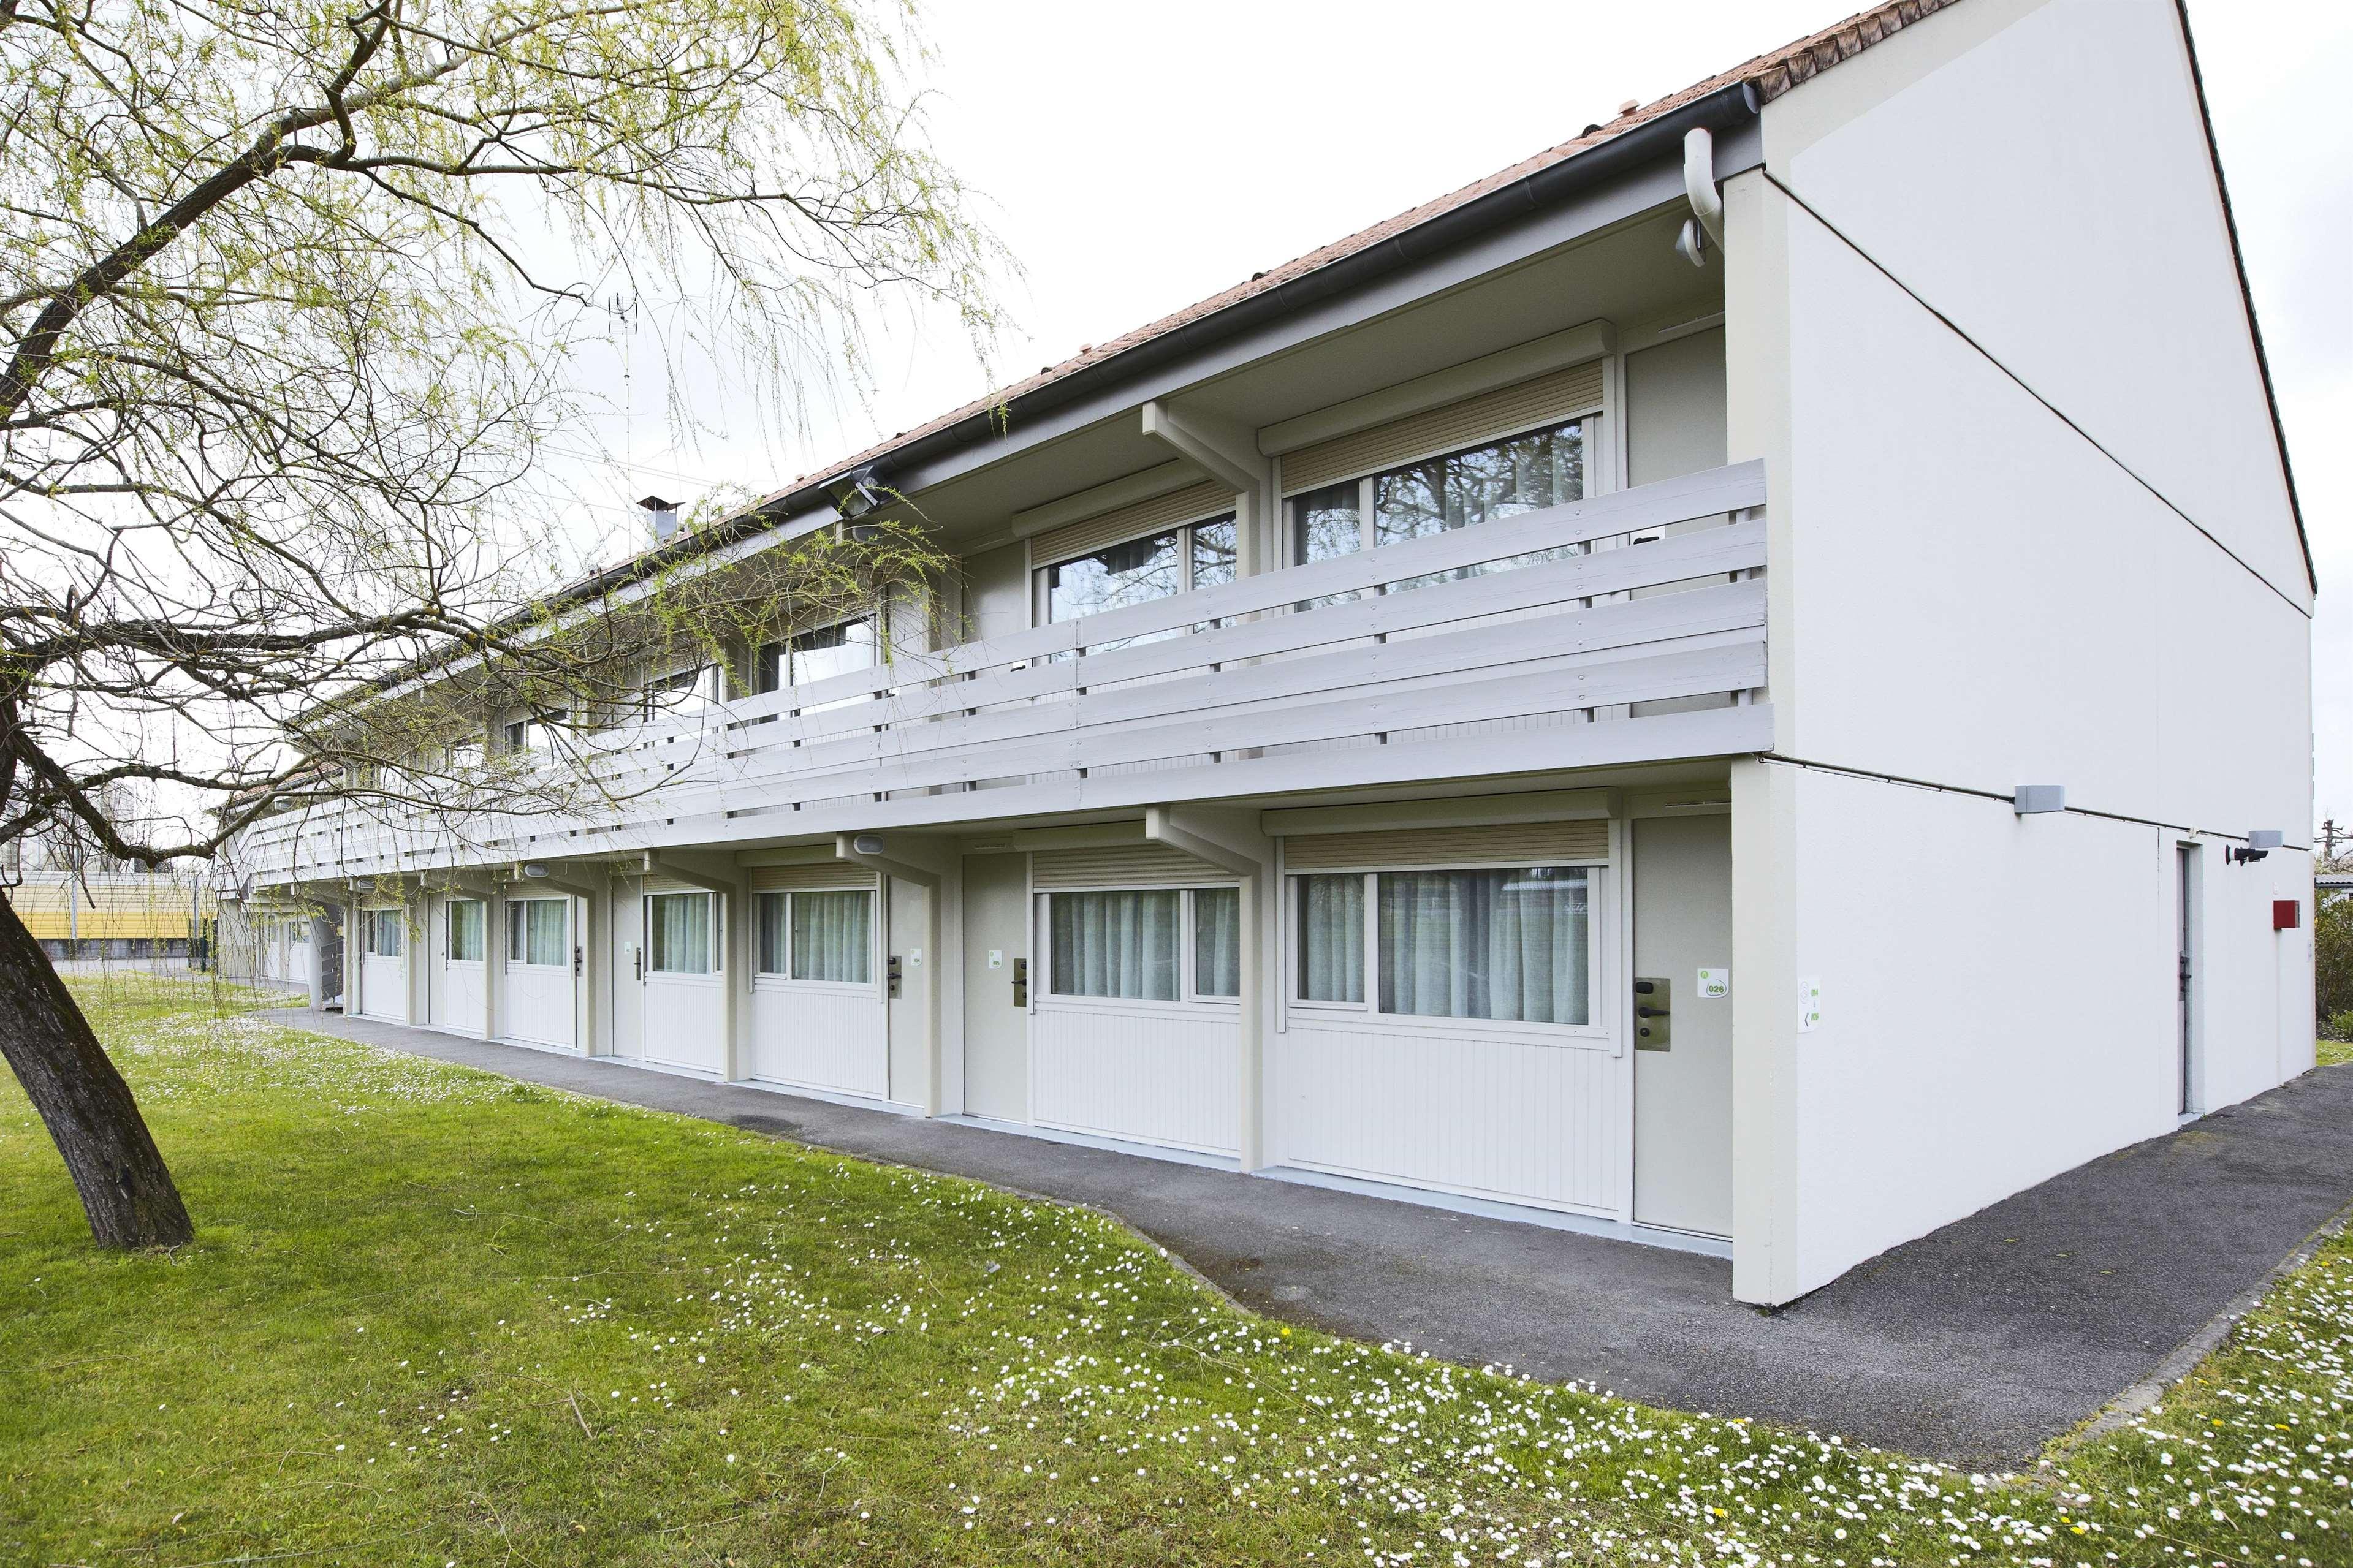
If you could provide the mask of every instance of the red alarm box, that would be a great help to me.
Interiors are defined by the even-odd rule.
[[[2272,903],[2272,925],[2274,931],[2299,929],[2301,904],[2298,900],[2278,900]]]

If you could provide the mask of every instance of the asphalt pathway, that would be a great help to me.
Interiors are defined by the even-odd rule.
[[[2179,1131],[2099,1159],[1875,1258],[1772,1315],[1731,1301],[1728,1260],[663,1073],[366,1020],[290,1010],[277,1015],[296,1026],[613,1100],[680,1112],[865,1158],[952,1173],[1110,1211],[1177,1254],[1251,1310],[1365,1340],[1400,1342],[1467,1364],[1504,1364],[1547,1380],[1583,1381],[1651,1404],[1766,1419],[1975,1467],[2020,1464],[2142,1380],[2353,1199],[2353,1066],[2323,1068]]]

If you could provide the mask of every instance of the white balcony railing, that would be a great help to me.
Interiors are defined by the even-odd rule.
[[[744,842],[824,832],[1414,778],[1445,778],[1757,749],[1769,744],[1769,713],[1751,700],[1766,682],[1763,466],[1749,462],[935,652],[600,735],[581,767],[586,805],[570,813],[464,821],[421,810],[402,820],[328,805],[269,819],[242,837],[236,859],[265,880],[336,877],[642,847]]]

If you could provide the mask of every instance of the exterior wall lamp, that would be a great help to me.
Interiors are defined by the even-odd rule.
[[[2019,784],[2014,787],[2013,805],[2015,814],[2021,816],[2063,812],[2066,808],[2064,786],[2060,784]]]
[[[2227,851],[2227,858],[2233,863],[2246,863],[2263,860],[2272,850],[2283,847],[2284,831],[2274,829],[2253,829],[2249,831],[2245,846],[2234,846]]]

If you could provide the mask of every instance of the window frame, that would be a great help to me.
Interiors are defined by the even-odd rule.
[[[1240,578],[1240,556],[1241,544],[1238,509],[1229,507],[1184,521],[1148,528],[1060,559],[1030,563],[1030,612],[1034,627],[1090,618],[1082,615],[1059,623],[1053,619],[1050,574],[1074,562],[1086,560],[1124,544],[1169,534],[1176,535],[1179,586],[1172,593],[1158,598],[1176,598],[1196,591],[1197,563],[1195,546],[1196,531],[1223,523],[1234,524],[1236,534],[1236,582]],[[1068,890],[1126,890],[1117,889]]]
[[[1239,879],[1199,883],[1146,883],[1058,888],[1035,891],[1031,935],[1032,963],[1031,1009],[1131,1013],[1142,1011],[1167,1016],[1198,1016],[1201,1009],[1240,1016],[1240,997],[1199,993],[1196,970],[1198,933],[1195,894],[1210,889],[1240,890]],[[1177,996],[1168,1000],[1063,994],[1051,990],[1054,972],[1050,899],[1066,894],[1172,892],[1179,893],[1177,971]]]
[[[480,964],[487,962],[489,941],[488,900],[474,898],[450,897],[444,901],[444,963]],[[457,952],[458,942],[456,913],[459,905],[471,905],[480,912],[477,934],[480,950],[472,958],[460,957]]]
[[[807,683],[792,679],[792,659],[797,653],[815,651],[797,646],[804,639],[818,634],[863,625],[869,628],[865,645],[871,658],[860,669],[872,669],[881,665],[881,610],[870,608],[827,622],[801,627],[757,645],[753,656],[752,677],[756,695],[765,696]],[[820,710],[865,700],[854,697],[818,705]],[[855,671],[840,670],[815,679],[827,679]],[[842,640],[828,647],[848,646],[847,631]]]
[[[637,692],[638,716],[642,722],[652,722],[664,718],[699,717],[723,704],[725,698],[722,668],[716,661],[706,661],[645,680]]]
[[[504,721],[499,726],[502,755],[554,757],[558,750],[554,742],[554,731],[567,725],[567,716],[554,710],[533,710],[516,719]],[[544,737],[545,744],[536,742],[533,737]]]
[[[647,981],[659,977],[669,984],[723,984],[726,972],[726,900],[708,889],[667,889],[644,892],[640,899],[641,950]],[[700,898],[709,900],[711,914],[709,925],[709,967],[702,970],[658,969],[655,964],[653,900],[664,898]]]
[[[575,913],[570,907],[573,901],[569,895],[511,897],[501,900],[506,906],[503,962],[506,966],[543,971],[571,967],[573,949],[579,944],[574,929]],[[554,963],[536,963],[528,957],[529,921],[526,905],[553,904],[564,906],[565,923],[562,956]]]
[[[1308,497],[1348,484],[1356,487],[1358,543],[1354,555],[1379,548],[1377,502],[1379,481],[1422,464],[1450,459],[1574,426],[1579,426],[1584,489],[1579,500],[1588,500],[1605,492],[1598,479],[1599,428],[1605,415],[1599,409],[1512,431],[1503,432],[1463,446],[1445,448],[1281,497],[1282,550],[1285,567],[1308,563],[1294,510],[1295,505]]]
[[[1406,860],[1376,863],[1340,870],[1284,871],[1282,904],[1282,1016],[1285,1026],[1297,1024],[1386,1033],[1435,1032],[1468,1036],[1504,1036],[1587,1048],[1617,1047],[1617,987],[1608,966],[1611,900],[1608,859],[1537,859],[1504,865]],[[1581,869],[1587,876],[1587,989],[1589,1018],[1583,1025],[1388,1012],[1380,1009],[1380,876],[1396,873],[1517,871],[1540,868]],[[1300,963],[1296,883],[1314,876],[1355,876],[1364,879],[1363,918],[1359,939],[1363,945],[1364,1001],[1355,1003],[1304,1000],[1298,995]]]
[[[837,994],[872,995],[882,991],[887,982],[883,954],[885,913],[881,887],[870,888],[773,889],[755,891],[753,900],[752,983],[755,989],[804,991]],[[842,892],[864,893],[868,900],[868,952],[869,978],[864,982],[802,979],[793,976],[792,899],[802,895]],[[777,900],[783,939],[780,948],[783,970],[764,968],[771,900]]]
[[[368,906],[362,910],[367,919],[362,956],[402,960],[406,960],[407,933],[406,929],[405,911],[400,906]],[[381,936],[387,924],[399,932],[397,947],[389,952],[381,947]],[[393,917],[389,923],[385,921],[385,916]]]

